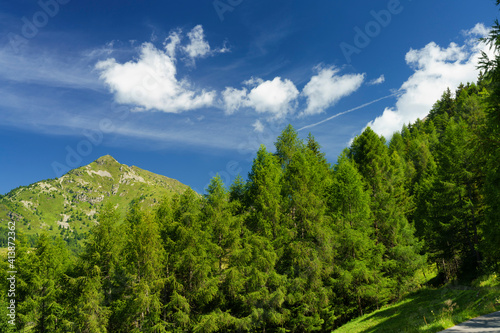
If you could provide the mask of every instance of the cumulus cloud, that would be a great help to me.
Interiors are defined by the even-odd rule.
[[[214,91],[197,91],[193,90],[190,83],[186,80],[179,81],[176,76],[177,70],[174,56],[176,47],[180,39],[177,33],[172,33],[169,38],[164,50],[158,49],[151,43],[144,43],[140,48],[139,58],[122,64],[111,58],[97,63],[96,68],[100,73],[100,77],[114,94],[117,102],[123,104],[132,104],[137,106],[139,110],[158,110],[170,113],[176,113],[212,105],[216,95]]]
[[[287,79],[282,79],[276,76],[274,79],[265,81],[259,78],[253,78],[244,82],[247,86],[254,87],[249,90],[246,88],[238,89],[227,87],[223,93],[223,100],[225,109],[227,114],[231,114],[243,107],[251,108],[260,113],[268,113],[274,118],[278,119],[284,117],[295,109],[295,103],[298,96],[299,92],[293,82]]]
[[[374,79],[368,82],[368,85],[376,85],[381,84],[385,82],[385,77],[386,76],[382,75],[376,79]]]
[[[296,99],[299,93],[293,82],[287,79],[283,80],[279,77],[275,77],[272,81],[268,80],[260,83],[249,92],[248,96],[249,105],[254,108],[259,113],[272,113],[276,118],[280,118],[286,115],[289,111],[293,110],[292,102]]]
[[[250,88],[245,88],[239,89],[227,87],[222,94],[223,98],[223,103],[226,114],[232,114],[241,108],[251,108],[260,113],[267,113],[272,115],[276,119],[281,119],[295,111],[302,98],[306,100],[305,110],[298,116],[307,116],[317,114],[334,105],[342,98],[349,95],[358,89],[363,83],[365,76],[364,74],[354,74],[338,75],[340,70],[333,67],[323,68],[317,67],[318,73],[312,77],[300,94],[295,84],[291,81],[280,77],[276,77],[272,80],[265,80],[253,77],[242,83]]]
[[[451,43],[446,47],[442,47],[433,42],[427,44],[424,48],[416,50],[412,49],[406,54],[406,62],[414,71],[413,75],[399,88],[402,93],[393,108],[386,108],[381,116],[367,124],[376,132],[388,138],[395,132],[400,130],[403,125],[426,117],[433,105],[448,87],[453,90],[462,83],[473,82],[477,80],[478,73],[477,66],[483,50],[487,51],[487,47],[476,39],[474,42],[467,41],[461,46],[455,43]],[[477,25],[466,33],[469,35],[480,35],[484,33],[483,26]]]
[[[313,76],[303,89],[302,93],[307,99],[307,106],[301,115],[312,115],[322,113],[325,109],[334,105],[342,98],[349,95],[360,88],[365,78],[365,74],[354,74],[338,75],[339,69],[331,67],[328,68],[321,68],[317,75]]]
[[[188,43],[181,30],[172,31],[163,43],[163,47],[157,47],[152,42],[147,42],[138,47],[139,55],[135,59],[122,63],[106,54],[107,59],[98,62],[95,67],[101,79],[109,88],[118,103],[132,105],[134,111],[142,111],[157,110],[169,113],[177,113],[200,108],[217,106],[223,108],[226,114],[230,115],[241,109],[251,109],[260,114],[265,114],[274,119],[282,119],[296,111],[298,105],[305,104],[305,110],[299,115],[304,116],[320,113],[358,89],[364,81],[366,74],[353,74],[339,75],[339,69],[332,67],[316,67],[317,74],[312,77],[301,93],[291,80],[277,76],[268,80],[253,77],[243,82],[243,88],[226,87],[223,91],[196,89],[189,79],[177,79],[178,59],[184,60],[188,65],[194,65],[195,59],[230,51],[225,44],[220,49],[212,49],[206,39],[202,26],[197,24],[187,35]]]

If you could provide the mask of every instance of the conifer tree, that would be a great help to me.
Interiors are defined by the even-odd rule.
[[[121,248],[120,248],[122,236],[117,227],[119,220],[119,215],[114,207],[109,203],[103,206],[98,218],[99,223],[92,229],[90,234],[85,243],[85,247],[76,268],[78,276],[71,281],[72,288],[76,290],[76,294],[77,300],[75,306],[76,312],[73,316],[75,330],[79,332],[107,332],[108,323],[111,310],[110,308],[114,297],[114,289],[113,282],[116,278],[116,273],[115,268],[117,264]]]
[[[128,300],[126,304],[126,320],[124,328],[130,332],[160,332],[165,330],[165,324],[161,318],[162,304],[160,295],[165,282],[164,271],[165,253],[161,241],[159,225],[150,212],[143,211],[137,201],[131,208],[126,218],[126,228],[127,240],[122,253],[126,263],[126,271],[128,276],[126,289],[122,297]]]
[[[282,132],[275,143],[276,151],[276,155],[283,169],[284,167],[290,163],[293,158],[296,151],[303,149],[304,143],[298,138],[298,134],[295,130],[292,125],[289,124]]]
[[[328,276],[331,274],[333,263],[332,232],[326,212],[326,201],[327,197],[324,184],[329,184],[331,176],[328,167],[311,136],[309,142],[309,147],[303,144],[292,126],[287,126],[276,143],[277,155],[282,162],[283,174],[283,181],[281,194],[282,198],[285,226],[289,238],[277,246],[277,251],[280,256],[277,266],[278,273],[288,276],[287,298],[284,305],[290,309],[290,319],[286,328],[295,331],[307,331],[330,328],[334,320],[334,316],[329,303],[332,297]]]
[[[356,312],[363,316],[364,308],[369,308],[375,304],[381,304],[388,295],[387,288],[387,279],[380,270],[382,263],[383,248],[382,244],[376,244],[373,227],[369,193],[365,191],[362,179],[354,165],[345,155],[341,155],[335,169],[333,183],[330,189],[329,198],[329,209],[333,217],[332,226],[335,233],[335,263],[334,270],[335,282],[334,287],[339,298],[341,306],[335,306],[335,314],[340,317],[339,322],[346,322]]]
[[[203,317],[212,310],[211,306],[217,295],[219,286],[217,271],[217,258],[213,255],[217,250],[211,239],[210,234],[201,223],[200,210],[201,205],[199,196],[192,189],[188,189],[179,197],[174,197],[171,202],[172,214],[159,210],[158,215],[161,222],[164,226],[163,241],[167,255],[166,266],[166,280],[163,299],[165,299],[165,319],[168,331],[177,332],[183,332],[187,330],[192,330]]]
[[[448,278],[456,276],[466,266],[468,272],[477,268],[481,260],[479,250],[479,235],[482,206],[481,197],[478,189],[480,173],[476,170],[470,143],[472,133],[465,123],[460,119],[458,123],[451,120],[444,132],[437,152],[438,166],[438,175],[434,184],[432,200],[432,208],[430,221],[431,235],[427,236],[432,249],[442,262],[441,269],[447,273]]]
[[[249,219],[249,229],[261,235],[273,240],[282,235],[281,228],[281,219],[282,205],[280,193],[281,193],[282,170],[276,157],[272,154],[267,152],[265,147],[261,146],[253,163],[251,172],[249,174],[249,205],[251,208]]]
[[[218,175],[211,180],[204,199],[204,205],[202,209],[202,216],[204,224],[211,235],[212,241],[218,247],[216,255],[219,263],[219,271],[222,272],[223,268],[227,263],[229,253],[237,246],[240,232],[240,226],[237,219],[233,215],[233,208],[229,200],[229,193],[225,187],[220,176]]]
[[[487,206],[486,216],[484,252],[490,265],[496,268],[497,273],[500,271],[500,250],[498,244],[500,244],[500,225],[498,217],[500,214],[500,167],[498,162],[500,159],[500,24],[497,19],[488,36],[483,39],[494,52],[493,58],[489,58],[484,52],[480,63],[480,67],[484,72],[483,84],[489,88],[485,93],[486,97],[486,124],[483,132],[481,136],[482,146],[484,154],[489,157],[485,167],[486,171],[486,185],[484,189],[485,199]]]
[[[47,235],[42,234],[39,239],[36,245],[36,250],[22,259],[22,272],[20,273],[22,281],[19,286],[20,291],[25,297],[19,307],[19,316],[21,325],[26,328],[38,333],[59,332],[65,325],[65,310],[62,304],[62,295],[61,280],[67,266],[70,262],[68,253],[63,242],[60,238],[53,242]]]
[[[355,138],[350,150],[349,155],[355,162],[358,169],[363,177],[371,196],[371,208],[374,218],[375,237],[378,243],[384,244],[385,250],[383,267],[386,274],[391,277],[391,282],[397,296],[404,292],[416,269],[422,266],[425,259],[419,255],[421,246],[414,234],[414,228],[408,222],[406,215],[411,211],[411,202],[405,187],[403,161],[395,151],[389,156],[388,149],[385,145],[385,140],[379,136],[368,127],[361,135]]]
[[[107,328],[110,309],[104,306],[105,299],[102,286],[102,281],[99,269],[97,266],[93,266],[92,271],[85,272],[87,276],[80,277],[78,280],[80,292],[76,304],[75,314],[73,318],[74,321],[73,328],[75,332],[90,333],[103,333],[108,332]]]

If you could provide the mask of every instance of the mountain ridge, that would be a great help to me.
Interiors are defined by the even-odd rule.
[[[104,155],[89,164],[71,170],[59,178],[42,180],[26,186],[21,186],[0,197],[0,220],[5,227],[9,221],[16,222],[17,228],[28,234],[38,234],[44,231],[51,233],[64,233],[63,229],[71,231],[86,232],[97,222],[97,215],[104,202],[111,202],[118,210],[124,216],[131,201],[139,199],[145,205],[152,205],[163,197],[184,192],[188,187],[177,180],[142,169],[136,166],[129,166],[120,163],[110,155]]]

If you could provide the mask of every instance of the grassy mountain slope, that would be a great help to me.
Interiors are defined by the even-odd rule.
[[[175,193],[181,193],[188,187],[178,181],[146,171],[134,166],[129,166],[118,163],[113,157],[106,155],[88,165],[72,170],[60,178],[42,181],[23,187],[17,188],[0,198],[0,220],[2,226],[6,226],[8,221],[16,221],[17,228],[22,230],[28,235],[46,231],[50,233],[60,233],[66,231],[86,232],[96,221],[97,213],[104,202],[112,202],[124,216],[130,201],[138,199],[148,206],[165,196],[169,196]]]

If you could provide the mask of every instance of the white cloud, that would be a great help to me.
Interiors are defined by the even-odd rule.
[[[338,75],[339,69],[331,67],[320,69],[317,75],[313,76],[304,88],[302,93],[307,99],[307,107],[302,113],[302,115],[312,115],[322,113],[325,109],[334,105],[342,98],[349,95],[358,89],[363,83],[365,76],[364,74],[348,74],[340,76]]]
[[[293,83],[293,82],[287,79],[283,80],[279,77],[275,77],[272,81],[268,80],[259,84],[250,91],[247,97],[248,99],[248,105],[254,108],[259,113],[271,113],[276,118],[281,118],[287,115],[291,111],[293,111],[294,107],[293,103],[299,95],[299,92]]]
[[[175,32],[171,32],[169,36],[164,42],[165,49],[167,54],[170,58],[175,58],[176,54],[176,50],[179,45],[181,41],[180,32],[174,31]]]
[[[487,50],[486,45],[474,39],[474,42],[468,41],[462,47],[452,42],[446,49],[433,42],[418,50],[411,49],[406,55],[406,61],[409,66],[414,69],[414,73],[400,88],[401,94],[394,108],[385,108],[383,114],[367,124],[376,132],[388,138],[395,132],[400,130],[403,125],[413,122],[417,119],[426,117],[433,105],[449,87],[452,91],[462,83],[473,82],[477,81],[478,71],[477,67],[481,54],[481,50]],[[483,33],[481,25],[477,25],[466,33],[470,34]]]
[[[196,91],[191,88],[191,84],[186,80],[179,81],[176,77],[177,72],[174,55],[176,46],[179,42],[177,35],[171,34],[169,42],[165,46],[165,51],[158,49],[151,43],[145,43],[141,46],[139,58],[122,64],[111,58],[97,63],[96,68],[100,73],[100,77],[115,95],[115,100],[122,104],[133,104],[146,110],[158,110],[171,113],[176,113],[212,105],[215,97],[215,91]]]
[[[382,75],[376,79],[374,79],[368,82],[368,85],[376,85],[381,84],[385,82],[385,77],[382,73]]]
[[[246,88],[239,90],[235,88],[228,87],[222,92],[224,107],[225,105],[225,110],[226,114],[233,114],[237,110],[244,106],[247,103],[246,98],[248,92]]]
[[[264,130],[264,126],[260,120],[256,120],[252,126],[253,126],[255,132],[262,133]]]
[[[210,90],[194,89],[188,79],[177,80],[177,52],[181,53],[181,59],[185,61],[188,66],[195,64],[195,59],[209,56],[218,53],[230,52],[225,42],[220,49],[212,49],[206,40],[202,25],[196,25],[187,35],[189,43],[183,42],[183,32],[179,29],[171,32],[163,43],[163,49],[158,48],[151,43],[144,43],[139,47],[140,53],[138,58],[124,63],[118,63],[113,57],[98,62],[95,67],[100,74],[100,79],[106,83],[111,91],[115,96],[115,101],[122,104],[133,104],[135,111],[157,110],[169,113],[178,113],[184,111],[213,106],[218,92]]]
[[[203,58],[219,53],[226,53],[231,51],[227,45],[227,41],[225,41],[222,47],[216,49],[212,49],[205,37],[204,31],[202,25],[196,25],[191,31],[187,33],[189,40],[189,44],[182,47],[182,51],[187,55],[187,60],[189,65],[195,65],[195,58]],[[178,32],[176,36],[178,39],[174,41],[178,43],[174,47],[181,43],[180,42],[180,37]]]
[[[280,77],[276,77],[272,80],[265,81],[264,79],[252,77],[242,83],[249,88],[235,89],[237,88],[227,87],[222,94],[223,103],[226,114],[232,114],[236,111],[242,108],[249,108],[253,109],[258,113],[268,113],[272,115],[274,119],[281,119],[294,112],[301,101],[301,97],[306,99],[307,105],[305,109],[299,116],[307,116],[317,114],[322,112],[327,108],[334,105],[342,98],[349,95],[361,86],[365,78],[365,74],[355,74],[337,75],[340,70],[332,67],[324,68],[317,67],[318,71],[317,75],[313,76],[304,88],[301,94],[292,81]]]
[[[133,105],[133,111],[157,110],[169,113],[178,113],[184,111],[214,106],[216,98],[220,94],[222,106],[227,114],[231,114],[243,108],[253,109],[256,113],[267,114],[274,119],[282,119],[296,110],[302,96],[308,103],[302,115],[311,115],[319,113],[338,102],[341,98],[349,95],[361,86],[365,78],[365,74],[354,74],[338,75],[339,70],[333,67],[323,68],[317,67],[318,71],[304,88],[302,95],[291,80],[277,76],[270,80],[253,77],[243,83],[246,87],[239,88],[228,87],[222,92],[210,91],[194,88],[188,79],[177,80],[177,51],[182,53],[181,59],[187,61],[187,65],[194,64],[195,59],[230,51],[225,42],[220,49],[212,49],[206,40],[202,25],[196,25],[187,35],[189,42],[184,44],[181,30],[173,31],[165,40],[161,49],[150,43],[143,43],[139,48],[139,57],[121,64],[113,57],[98,62],[95,67],[102,81],[106,83],[113,94],[117,103]]]
[[[204,31],[201,25],[196,25],[187,35],[191,43],[184,47],[183,48],[184,52],[192,59],[200,57],[204,57],[210,54],[211,50],[209,43],[205,39]]]
[[[485,37],[488,35],[491,29],[486,27],[485,26],[485,25],[481,23],[477,23],[475,27],[469,30],[463,31],[464,35],[468,36]]]
[[[245,85],[254,86],[249,92],[247,88],[238,89],[229,87],[222,93],[223,97],[224,107],[227,114],[231,114],[243,107],[253,108],[258,113],[269,113],[276,119],[282,119],[289,113],[294,111],[297,97],[299,96],[299,92],[291,80],[285,79],[283,80],[279,77],[275,77],[274,79],[265,81],[259,78],[252,78],[244,82]]]

